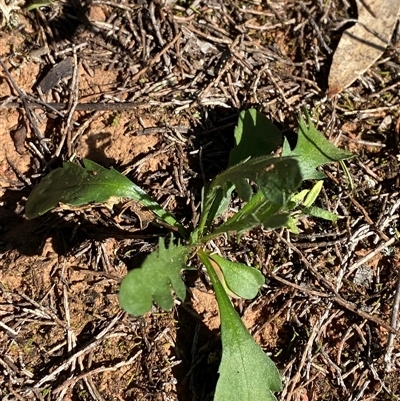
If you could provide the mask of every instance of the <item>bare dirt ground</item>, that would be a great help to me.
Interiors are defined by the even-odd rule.
[[[177,302],[172,312],[157,311],[136,319],[120,311],[117,296],[120,279],[152,250],[165,229],[153,226],[141,227],[140,217],[131,210],[118,224],[113,213],[102,208],[72,212],[58,211],[29,222],[24,216],[24,205],[33,185],[65,159],[85,157],[125,173],[189,226],[197,221],[201,186],[225,167],[233,141],[232,134],[239,111],[254,105],[288,133],[295,128],[298,112],[305,106],[312,112],[319,129],[337,145],[351,150],[358,156],[346,163],[351,181],[336,164],[325,169],[328,176],[320,204],[343,217],[337,225],[310,219],[301,222],[301,235],[253,230],[238,245],[233,239],[220,243],[222,251],[240,260],[257,264],[269,280],[256,300],[238,306],[247,327],[280,368],[285,384],[279,400],[399,400],[400,347],[395,296],[400,292],[399,209],[400,62],[397,36],[380,60],[344,93],[332,100],[325,99],[330,62],[346,19],[356,16],[355,5],[337,0],[322,2],[201,1],[179,2],[76,0],[55,2],[31,11],[16,4],[7,21],[4,15],[0,36],[0,58],[9,72],[0,68],[0,393],[3,400],[212,400],[220,354],[218,311],[213,293],[202,271],[185,274],[188,290],[186,302]]]

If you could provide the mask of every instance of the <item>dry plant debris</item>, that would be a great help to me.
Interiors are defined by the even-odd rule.
[[[4,0],[0,0],[0,4],[1,22],[0,26],[2,27],[9,23],[11,16],[12,13],[20,10],[20,8],[23,4],[24,3],[19,0],[11,0],[7,2]]]
[[[1,185],[0,314],[0,391],[3,400],[211,400],[219,353],[215,329],[216,310],[203,274],[185,277],[189,285],[189,297],[171,313],[156,313],[137,320],[120,313],[116,297],[119,280],[138,260],[153,249],[163,228],[140,229],[140,218],[131,210],[94,209],[71,212],[59,211],[33,222],[25,221],[23,207],[32,185],[50,169],[75,154],[121,170],[189,224],[196,220],[200,186],[226,166],[233,126],[239,110],[255,104],[290,134],[300,106],[309,106],[318,128],[336,143],[341,142],[359,156],[346,164],[351,180],[346,180],[340,167],[329,167],[323,200],[325,207],[343,217],[336,226],[311,220],[304,221],[300,236],[255,231],[246,236],[246,249],[236,247],[234,240],[221,239],[217,246],[240,261],[256,263],[270,280],[255,302],[237,305],[255,338],[275,359],[286,381],[281,400],[363,400],[399,398],[400,347],[398,334],[399,274],[399,151],[400,121],[398,36],[370,69],[334,100],[325,99],[332,55],[343,29],[336,29],[357,10],[340,1],[274,2],[192,2],[122,2],[95,0],[91,2],[57,2],[30,12],[17,10],[18,23],[13,20],[0,32],[1,59],[9,73],[1,71],[0,181]],[[47,94],[39,93],[40,82],[60,61],[72,58],[72,74],[57,81]]]
[[[358,15],[358,19],[354,27],[347,29],[344,33],[334,54],[329,76],[329,88],[328,95],[333,96],[340,92],[345,88],[352,84],[359,76],[370,68],[383,53],[390,41],[394,28],[399,16],[400,5],[396,0],[370,0],[365,2],[361,1],[357,1]]]

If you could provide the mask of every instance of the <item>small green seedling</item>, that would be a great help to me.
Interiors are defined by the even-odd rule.
[[[208,242],[223,234],[234,234],[238,236],[255,227],[273,228],[285,226],[296,232],[298,220],[303,216],[312,215],[334,221],[337,216],[313,205],[321,191],[324,174],[316,168],[325,164],[350,158],[352,154],[336,148],[317,131],[307,113],[307,123],[300,117],[297,145],[292,149],[277,128],[263,115],[252,108],[241,113],[235,132],[235,146],[230,154],[229,166],[203,189],[201,212],[198,226],[188,233],[172,214],[166,211],[130,180],[113,169],[108,170],[88,160],[84,160],[84,168],[72,162],[65,163],[63,168],[54,170],[37,185],[29,196],[26,206],[26,213],[29,218],[34,218],[58,206],[71,207],[108,202],[115,197],[129,198],[139,202],[183,237],[183,242],[175,242],[172,236],[168,244],[160,238],[157,250],[148,255],[140,267],[129,272],[122,281],[119,296],[120,304],[123,309],[135,316],[142,315],[151,310],[153,303],[167,310],[173,307],[173,294],[183,300],[187,292],[180,273],[188,268],[188,259],[197,257],[206,268],[214,288],[220,312],[221,324],[222,356],[214,401],[276,401],[274,394],[282,389],[280,374],[272,360],[266,355],[250,335],[233,306],[229,297],[251,299],[257,295],[265,280],[264,276],[253,267],[227,259],[219,254],[208,251]],[[242,200],[242,208],[229,218],[223,218],[235,193]],[[298,192],[303,180],[318,180],[311,189]],[[272,152],[283,145],[281,157],[270,156]]]

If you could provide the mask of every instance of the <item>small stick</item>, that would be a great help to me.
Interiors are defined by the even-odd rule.
[[[12,338],[16,338],[18,336],[18,332],[17,332],[11,328],[1,321],[0,322],[0,328],[4,329]]]
[[[103,340],[103,338],[95,338],[95,340],[93,341],[84,348],[77,352],[71,356],[62,364],[54,370],[49,374],[41,378],[41,380],[36,383],[32,388],[40,388],[47,382],[53,380],[58,377],[61,372],[65,370],[80,357],[86,354],[100,344]]]
[[[268,272],[269,277],[270,276],[275,280],[295,289],[306,293],[312,296],[320,297],[327,298],[325,297],[330,297],[330,295],[322,292],[312,290],[307,288],[300,285],[298,285],[282,278],[275,274],[271,272]]]
[[[7,157],[6,158],[7,162],[14,172],[19,180],[23,183],[28,186],[31,186],[32,184],[31,180],[27,177],[21,172],[19,170],[12,160]]]
[[[331,369],[335,370],[337,375],[337,379],[340,385],[344,391],[347,391],[347,388],[344,382],[342,375],[342,369],[334,362],[332,360],[324,349],[325,346],[323,346],[320,351],[319,351],[322,357],[325,361],[327,365],[328,365],[332,368]]]
[[[350,266],[347,273],[346,274],[347,277],[359,267],[370,260],[371,259],[385,248],[390,246],[396,241],[396,237],[392,237],[392,238],[382,244]]]
[[[132,110],[138,108],[143,108],[150,107],[156,105],[161,105],[161,102],[154,102],[150,101],[149,103],[139,103],[135,102],[121,103],[78,103],[75,108],[75,111],[119,111]],[[26,107],[30,109],[40,108],[39,109],[49,108],[50,110],[61,111],[68,109],[68,103],[49,103],[31,102],[27,102]],[[0,106],[0,109],[5,108],[20,108],[25,106],[20,102],[10,102],[3,106]],[[177,105],[171,101],[167,103],[162,103],[163,106]]]
[[[52,393],[56,394],[60,392],[65,388],[67,388],[74,384],[80,380],[94,375],[99,373],[106,372],[115,371],[120,368],[124,366],[128,366],[132,364],[142,352],[140,349],[134,356],[127,361],[123,361],[118,363],[114,366],[110,367],[100,367],[88,372],[84,372],[75,377],[69,379],[52,391]]]
[[[182,32],[179,32],[170,43],[167,44],[161,51],[157,53],[153,59],[149,62],[147,66],[144,67],[135,74],[130,80],[132,83],[138,80],[142,75],[146,73],[149,68],[159,61],[160,57],[162,57],[170,48],[174,46],[177,41],[179,40],[182,35]],[[131,90],[137,90],[137,88],[135,88]]]
[[[396,291],[393,306],[391,318],[391,327],[397,332],[397,322],[399,313],[400,305],[400,268],[399,270],[399,274],[397,282]],[[394,333],[390,332],[388,336],[388,342],[386,352],[384,358],[385,365],[385,370],[389,373],[392,369],[392,360],[391,356],[393,351],[394,345],[394,341],[396,336]]]
[[[269,68],[265,68],[265,72],[266,72],[269,78],[273,85],[276,89],[280,95],[283,101],[289,109],[290,111],[292,108],[290,104],[289,104],[284,92],[283,91],[281,87],[277,82],[273,76],[272,73]]]
[[[339,344],[337,347],[337,352],[336,363],[339,367],[341,364],[341,358],[344,346],[346,341],[349,339],[354,335],[353,331],[354,329],[354,325],[353,325],[349,327],[344,335],[343,335]]]
[[[187,29],[196,35],[206,39],[207,40],[211,42],[220,43],[230,45],[233,43],[232,39],[227,38],[227,39],[222,38],[218,38],[202,32],[196,29],[191,26],[187,26]]]
[[[308,19],[316,34],[321,44],[330,55],[332,53],[332,49],[330,49],[323,37],[321,32],[317,24],[312,16],[310,12],[302,1],[300,1],[299,4],[303,10],[304,10],[307,15]]]
[[[365,170],[367,174],[368,174],[372,177],[377,181],[380,182],[384,181],[384,179],[380,177],[375,173],[372,170],[359,160],[357,162],[360,167]]]
[[[293,392],[295,391],[295,388],[301,377],[301,372],[306,362],[307,356],[309,352],[312,348],[314,341],[322,324],[321,319],[317,324],[314,325],[314,326],[308,340],[304,350],[296,373],[292,379],[290,385],[288,384],[289,389],[288,390],[288,396],[284,398],[288,399],[286,400],[291,400]]]
[[[312,274],[325,284],[335,295],[328,299],[337,303],[343,307],[365,319],[369,320],[383,327],[391,333],[397,334],[397,330],[392,327],[392,326],[381,319],[366,312],[358,308],[344,299],[339,295],[337,293],[330,283],[310,264],[299,249],[289,242],[282,236],[278,234],[279,238],[288,246],[297,253],[305,264]],[[395,240],[393,237],[389,242],[383,244],[374,251],[367,255],[358,262],[354,264],[357,267],[363,263],[371,258],[383,248],[383,247],[391,245]],[[304,290],[300,285],[298,290]]]
[[[105,113],[100,111],[96,111],[90,115],[79,127],[72,138],[72,143],[74,143],[75,145],[76,140],[80,138],[85,130],[90,126],[90,124],[100,116],[101,116]],[[60,148],[58,153],[56,153],[57,157],[61,153],[61,149]]]
[[[362,110],[357,109],[357,110],[348,111],[347,109],[339,108],[341,107],[337,106],[338,109],[344,112],[343,115],[348,116],[353,115],[357,115],[359,114],[358,118],[361,119],[366,119],[370,117],[375,114],[385,111],[397,110],[399,106],[398,104],[394,104],[396,105],[389,106],[385,106],[381,107]]]
[[[343,307],[365,319],[369,320],[381,326],[391,333],[398,334],[396,329],[392,327],[392,326],[381,319],[366,312],[355,306],[341,297],[339,296],[335,296],[330,299]]]
[[[28,103],[26,94],[19,88],[1,57],[0,58],[0,63],[11,84],[17,93],[19,95],[27,117],[30,123],[35,134],[40,141],[41,145],[46,152],[49,153],[49,150],[46,143],[43,140],[44,138],[37,126],[36,122],[31,109],[27,105]]]
[[[110,330],[121,317],[123,314],[123,312],[119,312],[105,329],[95,336],[94,340],[85,347],[69,357],[66,361],[53,371],[47,375],[41,378],[32,388],[42,388],[43,384],[47,382],[55,379],[61,372],[65,370],[74,363],[77,359],[86,354],[92,350],[97,346],[101,344],[101,342],[108,338],[114,337],[125,336],[125,333],[109,333]]]
[[[300,258],[311,273],[315,277],[319,280],[319,282],[323,283],[325,286],[327,288],[334,293],[336,293],[336,291],[334,287],[322,274],[318,272],[316,268],[318,266],[312,266],[311,264],[304,255],[302,251],[298,249],[295,245],[285,239],[282,235],[277,233],[278,236],[290,249],[298,254]]]
[[[358,315],[363,318],[371,321],[381,326],[387,330],[395,336],[397,333],[397,328],[390,325],[381,319],[366,312],[358,308],[339,296],[332,296],[328,294],[316,291],[311,290],[307,288],[297,285],[279,277],[274,274],[269,272],[268,274],[274,279],[286,285],[308,294],[314,296],[323,297],[335,302],[343,307],[348,310]],[[400,301],[400,293],[399,295],[399,303]],[[399,282],[400,284],[400,277]]]
[[[71,329],[68,324],[63,321],[54,313],[48,308],[45,308],[45,307],[23,293],[18,294],[18,295],[30,303],[43,313],[44,313],[47,318],[49,318],[53,319],[55,323],[67,330]]]
[[[155,16],[155,6],[154,2],[151,2],[150,6],[148,9],[150,17],[151,22],[153,26],[155,33],[155,35],[160,45],[161,46],[165,46],[165,44],[164,40],[160,31],[160,25]],[[164,62],[167,68],[169,68],[171,64],[171,61],[168,55],[164,52],[162,56],[164,60]]]
[[[203,91],[199,94],[197,99],[196,102],[198,103],[209,91],[212,87],[217,85],[220,81],[222,77],[229,68],[231,67],[232,63],[232,57],[225,62],[225,63],[223,67],[219,72],[216,78],[212,80],[211,81]]]
[[[354,198],[350,195],[349,194],[349,198],[350,200],[356,208],[360,210],[364,216],[366,221],[368,224],[373,226],[374,224],[374,223],[363,206]]]
[[[74,65],[73,69],[72,86],[73,90],[70,92],[69,107],[66,126],[67,136],[67,145],[68,157],[71,157],[73,153],[72,150],[72,131],[73,127],[72,120],[76,107],[78,103],[79,95],[79,65],[75,48],[73,52]]]

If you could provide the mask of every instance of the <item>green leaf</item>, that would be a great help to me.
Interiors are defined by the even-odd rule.
[[[171,240],[168,248],[165,247],[164,240],[160,238],[158,249],[146,257],[140,268],[133,269],[125,276],[121,283],[119,295],[120,305],[124,310],[133,315],[138,316],[148,312],[151,308],[153,301],[165,310],[171,309],[173,305],[173,297],[170,290],[173,289],[177,297],[183,300],[186,294],[186,288],[181,277],[181,271],[188,268],[185,263],[189,252],[189,248],[179,245],[174,245]]]
[[[206,267],[214,287],[220,312],[221,324],[222,356],[221,363],[219,367],[219,377],[213,401],[230,401],[234,400],[247,401],[277,401],[273,393],[282,389],[280,374],[272,360],[265,354],[249,333],[231,303],[213,267],[207,254],[199,250],[199,257]]]
[[[256,183],[264,194],[267,200],[273,203],[283,205],[285,204],[289,195],[298,188],[302,181],[302,177],[297,162],[294,158],[277,158],[269,156],[263,156],[261,157],[248,159],[226,170],[217,176],[211,184],[211,188],[221,187],[225,195],[230,189],[233,183],[240,198],[245,201],[249,201],[253,195],[253,191],[249,181]]]
[[[299,129],[296,147],[292,151],[289,144],[285,138],[284,142],[282,155],[283,157],[290,156],[297,157],[299,162],[300,169],[304,180],[325,178],[325,174],[315,169],[325,164],[346,159],[353,157],[352,153],[340,149],[335,146],[322,135],[314,126],[308,113],[306,113],[308,128],[301,115],[299,119]]]
[[[294,217],[289,217],[287,222],[286,223],[286,227],[291,233],[296,234],[296,235],[300,233],[298,226],[297,228],[298,219],[292,218]]]
[[[300,205],[304,200],[307,195],[310,191],[311,190],[306,189],[291,195],[289,200],[286,205],[285,208],[290,211],[294,209]]]
[[[303,180],[297,160],[288,158],[280,157],[278,162],[274,163],[274,168],[268,170],[265,174],[261,174],[256,181],[257,184],[268,200],[274,204],[284,206],[287,202],[291,195],[301,184]]]
[[[337,215],[327,210],[315,206],[311,206],[307,208],[304,208],[302,211],[303,213],[309,215],[326,220],[334,222],[336,222],[339,218]]]
[[[308,193],[303,203],[303,206],[307,208],[312,206],[318,197],[322,189],[323,185],[323,180],[319,180]]]
[[[241,112],[239,116],[238,125],[235,130],[235,146],[231,152],[230,156],[229,167],[251,157],[266,156],[282,144],[282,134],[263,114],[254,109]],[[202,212],[202,217],[199,225],[200,227],[199,231],[203,232],[205,227],[210,227],[213,221],[228,208],[234,186],[230,183],[226,183],[223,193],[220,189],[214,194],[213,189],[205,191],[206,195],[203,198],[203,206],[207,205]],[[249,189],[248,184],[241,181],[236,183],[238,187],[238,191],[244,191],[245,196],[251,196]],[[209,202],[212,196],[212,203]]]
[[[282,145],[283,138],[281,132],[266,116],[255,109],[250,109],[240,113],[237,126],[234,133],[235,139],[235,145],[230,154],[229,162],[228,166],[232,166],[250,157],[257,157],[271,154],[277,148]]]
[[[282,145],[282,133],[262,114],[255,109],[251,109],[240,113],[237,126],[235,129],[235,145],[230,154],[229,167],[251,157],[267,156],[279,146]],[[203,232],[206,227],[210,227],[213,221],[227,209],[229,205],[233,189],[232,183],[226,183],[224,188],[225,193],[219,190],[216,193],[208,188],[203,197],[203,207],[198,233]],[[252,195],[249,191],[248,184],[241,182],[237,183],[240,191],[245,191],[247,197]]]
[[[290,197],[290,201],[295,203],[295,206],[297,206],[302,203],[310,191],[309,189],[306,189],[294,194]]]
[[[265,210],[271,203],[266,198],[264,194],[261,190],[258,190],[248,203],[247,203],[233,215],[231,219],[238,220],[245,218],[247,215],[256,213],[260,210]],[[271,214],[275,212],[274,210]]]
[[[275,227],[276,221],[272,222],[269,217],[285,204],[290,195],[301,183],[302,179],[297,161],[291,158],[276,158],[269,156],[265,156],[246,160],[226,170],[216,177],[204,191],[202,206],[202,211],[198,227],[194,232],[191,238],[191,244],[196,243],[205,233],[205,228],[211,224],[213,218],[223,209],[222,204],[226,205],[225,201],[231,194],[233,184],[240,197],[251,205],[245,208],[246,214],[239,211],[236,216],[229,223],[230,227],[224,226],[221,230],[213,232],[244,231],[262,223],[267,227]],[[259,185],[260,190],[256,195],[256,199],[252,202],[253,190],[249,181],[254,182]],[[262,216],[256,215],[253,211],[262,206],[265,211]],[[244,216],[243,220],[238,226],[237,221]]]
[[[247,299],[253,299],[257,294],[261,286],[265,283],[265,279],[261,272],[256,269],[255,268],[242,263],[230,261],[216,254],[213,254],[209,257],[216,262],[222,272],[225,283],[230,290],[239,297]]]
[[[230,203],[231,197],[234,187],[229,188],[225,196],[221,188],[210,188],[210,186],[205,186],[202,190],[201,214],[200,219],[198,226],[191,236],[192,243],[195,243],[199,237],[203,235],[205,230],[211,227],[214,220],[228,209]]]
[[[56,4],[56,1],[50,0],[44,0],[40,1],[35,1],[30,4],[25,8],[29,11],[30,11],[44,7],[49,7],[54,4]]]
[[[275,210],[274,205],[271,204],[273,208],[266,210],[258,214],[251,214],[240,220],[228,220],[217,228],[210,234],[204,237],[204,241],[211,239],[223,233],[237,232],[239,237],[245,232],[250,230],[258,226],[261,226],[265,229],[273,229],[281,227],[286,225],[289,215],[285,213],[270,215],[270,210]]]
[[[202,197],[201,202],[201,212],[199,222],[197,226],[191,234],[190,237],[190,244],[197,244],[200,237],[202,237],[208,226],[210,219],[212,222],[212,215],[216,214],[219,207],[218,202],[218,197],[222,203],[224,196],[221,189],[214,187],[212,189],[208,183],[207,185],[203,187],[201,193]]]
[[[201,238],[201,242],[204,243],[218,236],[223,233],[237,232],[239,238],[242,233],[260,225],[267,229],[276,228],[285,226],[289,217],[288,213],[281,213],[275,214],[281,209],[281,205],[274,204],[267,200],[261,190],[259,190],[248,203],[247,203],[237,212],[226,221],[216,228],[209,234]]]
[[[258,226],[263,226],[263,228],[268,229],[278,228],[286,225],[289,217],[288,213],[277,213],[281,209],[281,205],[274,204],[267,200],[261,190],[259,190],[248,203],[247,203],[237,212],[226,221],[216,228],[209,234],[201,238],[201,243],[205,243],[223,233],[237,232],[238,236],[251,229]]]
[[[73,162],[65,162],[62,168],[58,168],[49,173],[40,183],[36,185],[29,196],[25,207],[26,215],[29,219],[35,218],[58,206],[61,203],[72,207],[106,202],[113,197],[129,198],[138,201],[144,206],[151,210],[155,215],[165,222],[178,230],[182,235],[186,235],[185,229],[181,225],[174,216],[166,211],[145,192],[126,177],[112,168],[109,170],[88,159],[83,160],[84,168]]]
[[[124,176],[113,170],[108,170],[85,159],[85,166],[88,168],[83,168],[76,164],[71,162],[65,162],[63,168],[58,168],[49,173],[33,190],[29,196],[26,205],[26,214],[28,218],[35,218],[58,206],[62,203],[72,206],[79,206],[92,203],[101,203],[105,202],[114,196],[121,197],[131,195],[132,189],[132,183]]]

